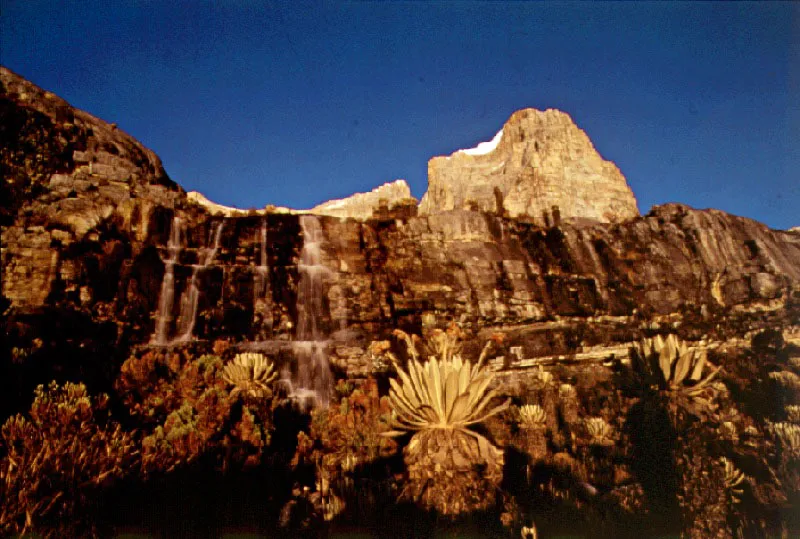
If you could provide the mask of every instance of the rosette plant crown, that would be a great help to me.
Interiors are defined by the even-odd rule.
[[[253,353],[240,353],[223,368],[223,379],[235,387],[231,392],[232,396],[243,393],[253,397],[266,397],[272,393],[268,386],[277,376],[273,363],[261,354]]]
[[[420,361],[415,348],[406,334],[400,335],[409,340],[411,356],[406,370],[397,369],[400,381],[391,378],[390,400],[396,413],[393,424],[398,430],[386,434],[397,435],[405,431],[413,431],[429,429],[464,429],[470,425],[479,423],[507,408],[510,401],[490,408],[490,404],[497,391],[488,389],[495,375],[483,365],[484,353],[475,364],[460,357],[455,334],[438,330],[429,340],[428,347],[433,353],[425,363]]]
[[[397,429],[383,434],[387,436],[396,436],[409,431],[414,433],[404,451],[404,461],[408,469],[408,481],[401,495],[443,515],[453,515],[489,508],[494,502],[493,492],[498,489],[503,476],[504,453],[482,435],[467,428],[507,409],[509,401],[493,406],[496,391],[490,388],[494,375],[483,363],[493,343],[488,342],[476,363],[461,358],[459,340],[461,333],[457,326],[452,325],[445,331],[434,329],[427,332],[426,343],[399,330],[394,333],[407,344],[409,360],[405,368],[400,367],[397,359],[387,351],[397,371],[399,379],[392,379],[389,397],[393,410],[392,426]],[[421,360],[417,343],[428,358],[426,362]]]
[[[658,385],[665,389],[682,392],[689,396],[699,395],[715,377],[721,367],[712,368],[711,372],[704,375],[704,368],[711,365],[707,362],[707,354],[705,349],[697,348],[690,348],[673,333],[664,338],[659,335],[653,338],[643,339],[634,350],[634,357],[641,369],[654,378]]]

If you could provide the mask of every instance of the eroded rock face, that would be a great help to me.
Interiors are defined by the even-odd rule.
[[[380,186],[367,193],[356,193],[346,198],[327,201],[307,210],[300,210],[270,205],[262,209],[243,209],[221,205],[209,200],[200,192],[192,191],[187,194],[188,200],[201,206],[212,215],[228,217],[241,217],[249,215],[288,214],[302,215],[306,214],[363,220],[382,215],[400,214],[405,215],[416,215],[418,202],[411,194],[410,188],[404,180],[396,180]]]
[[[371,218],[375,213],[383,208],[388,209],[399,204],[416,205],[417,200],[412,197],[410,189],[405,180],[396,180],[396,181],[384,184],[366,193],[357,193],[346,198],[328,201],[311,209],[308,213],[343,218],[352,218],[362,220]]]
[[[428,164],[429,188],[420,205],[420,214],[430,214],[457,209],[471,208],[511,217],[525,217],[545,226],[554,224],[560,219],[585,218],[603,222],[620,222],[639,216],[635,198],[618,168],[611,162],[604,160],[595,149],[588,137],[566,113],[551,109],[544,111],[525,109],[514,113],[493,140],[470,150],[460,150],[447,157],[434,157]]]
[[[150,215],[156,206],[171,207],[183,192],[166,174],[157,156],[118,128],[72,107],[62,99],[41,89],[5,68],[0,68],[0,157],[4,171],[0,194],[4,202],[0,217],[3,226],[2,249],[3,271],[2,294],[15,305],[42,306],[52,291],[56,281],[86,275],[81,263],[66,260],[67,253],[106,249],[97,231],[114,228],[141,242],[147,238]],[[76,283],[73,290],[77,292],[81,285]]]
[[[562,356],[591,360],[623,353],[653,319],[694,320],[683,337],[696,340],[710,333],[743,335],[754,328],[796,323],[800,294],[800,234],[771,230],[760,223],[713,210],[700,211],[674,204],[659,207],[641,218],[621,175],[617,182],[626,211],[595,214],[544,226],[534,221],[464,209],[436,210],[423,215],[398,210],[409,191],[405,184],[395,184],[388,194],[378,190],[378,211],[372,210],[374,195],[355,205],[363,220],[320,216],[319,261],[323,295],[318,323],[333,365],[351,374],[366,374],[372,366],[369,342],[389,338],[394,327],[417,333],[425,316],[462,323],[478,350],[489,334],[498,330],[508,336],[505,361]],[[290,361],[293,341],[297,340],[299,267],[304,239],[298,215],[273,211],[224,213],[192,201],[166,177],[157,157],[130,137],[3,70],[2,164],[11,172],[3,186],[9,197],[2,238],[3,303],[7,344],[33,372],[31,384],[70,374],[108,378],[132,346],[153,342],[157,320],[167,320],[161,341],[171,345],[183,326],[192,328],[185,341],[207,343],[221,338]],[[463,158],[495,160],[494,153],[521,160],[531,154],[522,137],[525,111],[508,123],[493,152]],[[586,170],[617,169],[594,154],[585,154]],[[566,115],[553,111],[530,116],[554,116],[568,133],[577,130]],[[27,400],[31,389],[8,379],[6,389]],[[159,317],[168,269],[173,300]],[[196,309],[181,308],[192,287],[198,288]],[[578,130],[568,148],[573,152],[589,140]],[[540,147],[558,142],[542,127]],[[185,310],[197,317],[187,326]]]

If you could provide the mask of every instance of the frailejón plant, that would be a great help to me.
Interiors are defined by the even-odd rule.
[[[690,396],[699,395],[717,375],[721,367],[712,368],[711,372],[704,376],[704,368],[711,365],[707,363],[707,354],[705,349],[690,348],[673,333],[664,338],[659,335],[655,337],[642,340],[634,349],[633,358],[638,367],[654,378],[656,383],[663,389],[680,392]]]
[[[399,379],[391,379],[389,399],[393,409],[392,430],[383,435],[396,436],[410,431],[415,433],[404,450],[404,460],[409,473],[402,497],[415,500],[426,508],[432,508],[445,515],[454,515],[469,511],[486,509],[494,503],[491,493],[497,489],[502,479],[503,453],[486,438],[467,428],[507,409],[509,401],[496,405],[491,404],[497,393],[489,388],[495,374],[483,365],[492,343],[487,344],[477,362],[473,363],[460,357],[460,329],[453,325],[446,331],[436,329],[427,331],[427,342],[419,346],[429,359],[423,362],[416,344],[420,341],[397,329],[394,334],[407,344],[409,358],[406,368],[401,367],[396,358],[390,356],[396,367]]]
[[[590,417],[585,420],[586,429],[590,437],[590,444],[592,445],[609,446],[614,444],[613,437],[613,429],[606,421],[606,420],[600,417]]]
[[[406,371],[398,369],[399,382],[395,379],[391,379],[390,399],[396,414],[394,426],[402,431],[430,429],[464,429],[468,426],[485,420],[493,415],[502,411],[508,406],[508,402],[494,407],[489,407],[490,402],[496,395],[496,390],[487,389],[495,375],[477,363],[473,365],[469,360],[463,360],[458,354],[440,359],[433,357],[423,363],[415,359],[410,360]]]
[[[733,463],[728,459],[722,456],[721,462],[724,467],[725,477],[725,487],[734,499],[736,502],[743,493],[741,486],[745,479],[744,473],[737,469]]]
[[[223,368],[223,379],[234,387],[230,394],[234,396],[241,393],[254,397],[266,397],[272,393],[268,386],[277,376],[273,363],[261,354],[253,353],[240,353]]]
[[[800,457],[800,425],[787,422],[779,422],[770,424],[769,428],[779,442],[784,452],[795,458]]]
[[[540,405],[536,404],[533,405],[529,404],[520,407],[519,410],[520,426],[524,429],[531,429],[544,426],[546,419],[546,413]]]
[[[800,405],[787,405],[785,408],[787,419],[790,423],[800,424]]]

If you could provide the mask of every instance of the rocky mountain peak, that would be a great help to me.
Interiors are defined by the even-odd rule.
[[[0,194],[6,203],[0,214],[2,224],[30,225],[45,221],[56,222],[79,237],[109,216],[115,207],[135,197],[168,204],[182,193],[182,189],[169,179],[158,156],[114,124],[105,122],[86,112],[73,108],[66,101],[28,81],[4,67],[0,67],[0,161],[5,169],[4,179],[0,186]],[[21,207],[29,219],[18,222]]]
[[[343,199],[336,199],[325,202],[311,209],[308,213],[344,218],[367,219],[373,216],[374,212],[383,206],[388,207],[405,202],[416,204],[416,199],[413,198],[409,187],[405,180],[400,179],[384,184],[366,193],[357,193]]]
[[[121,129],[114,123],[108,123],[84,111],[72,107],[68,102],[52,93],[41,88],[4,67],[0,66],[0,95],[3,117],[9,130],[22,122],[25,134],[32,137],[38,134],[58,134],[63,141],[64,152],[62,169],[86,167],[86,172],[93,176],[103,177],[110,181],[128,182],[138,180],[147,184],[160,184],[173,189],[177,187],[167,176],[157,155]]]
[[[636,201],[624,177],[615,164],[601,157],[584,131],[579,128],[568,114],[554,109],[542,111],[529,108],[515,112],[491,141],[478,144],[475,148],[459,150],[449,156],[433,157],[428,164],[429,187],[420,206],[420,213],[429,214],[461,208],[472,208],[513,217],[526,217],[545,226],[559,219],[582,218],[605,222],[620,222],[639,215]]]
[[[412,196],[410,189],[405,180],[399,179],[392,182],[388,182],[368,192],[357,193],[341,199],[335,199],[324,202],[310,209],[294,209],[286,207],[270,205],[260,210],[252,209],[248,210],[222,205],[211,201],[200,192],[194,191],[187,193],[188,200],[203,207],[213,215],[232,217],[248,215],[265,215],[269,213],[292,214],[312,214],[316,215],[364,220],[374,217],[376,213],[400,206],[405,207],[413,207],[416,214],[417,199]]]

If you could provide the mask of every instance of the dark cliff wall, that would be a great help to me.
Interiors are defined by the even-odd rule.
[[[175,343],[187,311],[181,308],[193,281],[199,293],[191,339],[259,342],[265,349],[296,338],[298,265],[303,239],[297,216],[278,214],[232,218],[213,217],[187,200],[184,192],[167,177],[156,156],[122,131],[70,106],[3,69],[0,102],[4,191],[2,247],[3,369],[7,393],[28,402],[31,384],[72,377],[103,386],[133,345],[150,343],[160,317],[166,319],[164,344]],[[673,204],[656,208],[649,215],[618,224],[564,224],[548,228],[477,212],[455,210],[424,216],[362,222],[322,217],[323,302],[319,317],[334,363],[356,373],[369,366],[368,342],[385,337],[394,326],[417,331],[425,315],[460,322],[477,340],[490,331],[503,330],[524,357],[573,353],[588,345],[623,343],[640,335],[644,322],[673,314],[702,321],[693,337],[698,338],[753,310],[759,323],[796,323],[800,269],[800,236],[714,210],[699,211]],[[159,313],[170,235],[177,215],[182,233],[174,269],[173,301],[168,312]],[[208,266],[198,269],[208,254],[220,225],[219,246]]]
[[[320,217],[324,233],[323,262],[330,271],[325,274],[323,324],[328,335],[345,327],[373,333],[394,325],[417,322],[427,313],[477,326],[536,323],[560,317],[663,315],[701,307],[719,311],[732,307],[787,298],[800,280],[800,235],[771,230],[753,221],[714,211],[699,211],[675,204],[656,208],[650,215],[619,225],[563,226],[547,229],[476,212],[456,211],[434,216],[367,222]],[[179,298],[192,281],[193,268],[212,243],[215,227],[222,225],[219,248],[212,264],[197,276],[201,292],[195,336],[202,339],[230,338],[236,340],[290,339],[295,318],[297,259],[303,240],[296,216],[276,215],[219,219],[180,211],[184,240],[175,269],[174,318],[179,317]],[[142,301],[140,341],[152,333],[152,321],[157,304],[171,219],[165,215],[154,224],[148,247],[126,263],[127,273],[112,272],[121,289],[114,301],[118,312],[134,300]],[[261,261],[261,228],[266,232],[266,267],[269,291],[262,298],[256,289]],[[88,279],[82,286],[104,287],[101,280]],[[91,296],[109,296],[92,288]],[[113,257],[113,247],[100,248]]]
[[[410,219],[364,222],[320,217],[325,239],[322,245],[324,295],[320,321],[323,334],[330,336],[334,360],[363,366],[369,341],[385,337],[395,327],[417,330],[426,314],[457,321],[476,334],[494,329],[525,334],[510,345],[525,345],[525,354],[564,354],[587,342],[573,335],[578,325],[602,327],[601,318],[618,317],[618,326],[631,326],[660,315],[700,313],[719,321],[737,310],[793,306],[800,278],[800,236],[771,230],[753,221],[713,211],[698,211],[674,204],[658,208],[649,215],[624,224],[543,228],[476,212],[458,211]],[[36,267],[16,280],[42,300],[8,307],[5,320],[10,347],[25,351],[51,329],[38,358],[74,349],[78,365],[101,363],[111,355],[121,360],[131,345],[149,343],[155,332],[167,256],[167,245],[175,214],[180,217],[181,243],[174,268],[173,303],[168,315],[167,343],[177,344],[183,303],[193,280],[199,292],[192,338],[207,341],[292,341],[296,333],[297,265],[303,239],[297,216],[273,215],[222,219],[179,204],[177,209],[155,207],[149,211],[143,240],[115,212],[78,242],[44,244],[40,250],[57,261],[50,281],[36,282]],[[200,271],[194,271],[212,245],[215,229],[221,225],[219,246],[212,262]],[[594,337],[587,344],[611,343],[638,336],[628,332]],[[4,254],[4,271],[22,266],[18,259]],[[67,321],[78,328],[54,330],[54,320]]]

